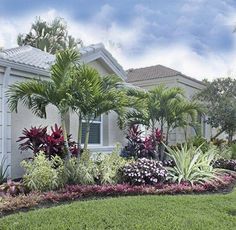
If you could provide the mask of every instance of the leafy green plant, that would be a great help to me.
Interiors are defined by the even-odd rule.
[[[32,161],[25,161],[25,160],[21,162],[21,166],[25,168],[25,173],[23,176],[23,184],[30,190],[41,191],[45,191],[55,189],[61,186],[62,182],[60,177],[59,179],[59,175],[61,171],[63,166],[63,162],[59,156],[53,156],[51,160],[47,159],[44,153],[40,152]]]
[[[97,157],[96,162],[98,169],[99,174],[98,175],[98,183],[103,184],[113,184],[118,182],[119,180],[119,169],[120,169],[128,162],[123,157],[119,156],[120,148],[120,147],[118,144],[111,154],[99,154]]]
[[[7,170],[9,167],[9,165],[5,165],[7,159],[4,155],[3,157],[0,164],[0,184],[1,184],[6,180],[7,174]]]
[[[188,146],[194,145],[193,146],[197,147],[202,146],[200,147],[202,151],[202,152],[206,152],[209,148],[209,144],[207,140],[207,139],[202,136],[198,135],[195,136],[188,140]]]
[[[236,159],[236,144],[232,144],[230,148],[231,148],[231,157],[232,159]]]
[[[207,152],[203,153],[200,146],[197,148],[193,146],[188,147],[185,143],[181,148],[172,149],[166,146],[168,151],[168,155],[175,161],[175,167],[167,167],[168,171],[168,178],[172,181],[180,183],[183,182],[190,182],[191,184],[196,183],[203,183],[207,181],[211,181],[215,179],[219,179],[218,174],[224,170],[220,169],[213,168],[212,162],[216,161],[217,153],[216,148],[210,148]]]

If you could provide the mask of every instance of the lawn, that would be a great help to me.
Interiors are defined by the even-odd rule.
[[[65,229],[69,230],[74,229],[136,229],[175,230],[179,229],[198,230],[218,230],[231,230],[236,229],[236,189],[234,192],[226,195],[189,195],[167,196],[141,196],[113,198],[85,201],[77,201],[73,203],[45,209],[40,209],[24,213],[20,213],[8,216],[0,219],[0,229],[15,229],[19,230],[32,229]]]

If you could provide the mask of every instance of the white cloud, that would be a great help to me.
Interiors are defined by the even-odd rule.
[[[230,53],[219,54],[209,50],[207,54],[203,56],[195,52],[186,44],[181,44],[177,43],[168,45],[154,44],[146,45],[147,48],[143,48],[143,52],[139,55],[132,55],[132,52],[139,48],[140,42],[143,38],[149,36],[145,30],[149,23],[143,16],[138,16],[131,21],[128,25],[122,26],[112,19],[114,9],[108,5],[104,5],[96,15],[88,21],[84,22],[76,22],[67,15],[61,15],[58,11],[51,9],[45,12],[34,12],[30,15],[20,18],[13,18],[9,19],[0,17],[0,46],[7,48],[16,46],[16,38],[18,33],[25,33],[29,31],[31,23],[35,20],[35,16],[39,15],[44,19],[51,20],[56,16],[63,16],[68,23],[69,31],[73,36],[80,38],[87,44],[103,42],[107,48],[124,68],[125,69],[142,67],[159,64],[165,65],[180,71],[185,74],[200,79],[202,79],[206,77],[210,79],[225,75],[229,71],[235,71],[236,61],[236,51],[235,47]],[[105,21],[107,23],[101,23]]]

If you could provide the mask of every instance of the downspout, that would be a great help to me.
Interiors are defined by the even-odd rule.
[[[6,157],[6,160],[5,167],[9,166],[7,170],[7,177],[10,178],[11,178],[11,150],[8,150],[7,147],[7,143],[8,139],[7,135],[8,117],[7,119],[8,114],[8,110],[7,99],[5,94],[8,87],[8,82],[10,75],[11,68],[10,67],[6,67],[5,72],[3,76],[2,93],[2,121],[1,119],[2,125],[2,150],[1,148],[2,153],[2,159],[4,159],[3,157]],[[11,141],[11,137],[9,137],[10,139]],[[11,116],[10,112],[9,115]],[[11,129],[11,126],[10,127]]]

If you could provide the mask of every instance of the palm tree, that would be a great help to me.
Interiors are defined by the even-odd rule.
[[[146,92],[136,92],[136,95],[142,103],[142,106],[137,108],[132,111],[128,112],[126,116],[129,124],[141,124],[145,126],[149,129],[154,133],[155,128],[160,127],[162,138],[163,138],[164,127],[167,127],[166,138],[166,145],[168,141],[170,129],[178,127],[182,127],[190,124],[190,116],[193,120],[197,110],[201,110],[199,106],[196,102],[191,102],[184,98],[184,90],[178,87],[168,88],[163,85],[161,85]],[[163,161],[164,155],[163,157],[164,151],[161,145],[159,152],[160,156],[159,156]]]
[[[62,18],[56,18],[50,23],[43,21],[39,16],[33,24],[32,24],[30,32],[27,34],[19,34],[17,40],[18,45],[22,46],[23,45],[30,45],[37,48],[49,53],[54,54],[59,50],[68,49],[73,49],[78,47],[78,45],[82,45],[82,41],[78,39],[77,40],[68,34],[67,28],[67,24],[65,22]]]
[[[72,85],[73,99],[73,110],[76,111],[79,116],[78,144],[79,145],[81,144],[82,128],[82,120],[85,122],[86,130],[84,146],[85,151],[88,147],[89,136],[90,130],[90,126],[96,118],[100,116],[105,113],[113,111],[117,113],[118,115],[122,115],[124,111],[124,107],[128,105],[128,99],[126,95],[125,91],[118,87],[122,83],[122,79],[115,75],[101,76],[98,71],[91,67],[87,65],[81,65],[77,70],[77,72],[74,76],[74,80]]]
[[[69,153],[68,146],[68,141],[65,120],[66,115],[69,111],[70,105],[72,99],[71,84],[72,80],[71,73],[77,64],[79,60],[79,53],[74,50],[65,50],[57,53],[56,58],[55,64],[51,68],[51,79],[49,80],[34,79],[24,82],[18,82],[10,86],[7,94],[9,105],[10,110],[17,112],[18,103],[22,101],[22,104],[30,109],[33,113],[41,118],[46,118],[46,109],[47,105],[51,104],[55,106],[58,110],[60,114],[61,118],[61,122],[65,144],[66,151]]]

